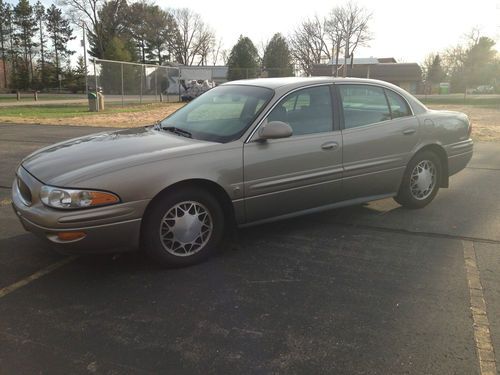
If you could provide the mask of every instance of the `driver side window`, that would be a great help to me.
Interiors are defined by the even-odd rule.
[[[293,135],[302,135],[333,131],[333,116],[331,92],[329,86],[318,86],[297,91],[285,97],[271,112],[266,119],[270,122],[273,121],[281,121],[289,124],[293,131]]]

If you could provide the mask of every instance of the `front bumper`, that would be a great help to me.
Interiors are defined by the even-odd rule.
[[[12,204],[14,211],[26,230],[50,242],[60,250],[69,253],[100,253],[135,250],[139,246],[141,222],[145,210],[150,200],[127,202],[104,207],[76,210],[58,210],[47,207],[38,199],[40,188],[44,185],[27,172],[24,168],[20,167],[17,172],[17,178],[21,179],[31,192],[31,202],[26,202],[16,185],[14,180],[12,191]],[[68,241],[60,240],[57,235],[63,232],[85,232],[85,237],[76,240]]]

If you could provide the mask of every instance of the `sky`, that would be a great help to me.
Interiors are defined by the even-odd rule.
[[[441,51],[462,41],[463,35],[477,26],[483,34],[496,40],[498,49],[500,49],[500,0],[475,0],[471,1],[459,0],[356,0],[373,14],[370,25],[373,38],[369,46],[361,48],[355,53],[355,57],[394,57],[401,62],[414,62],[421,63],[429,53]],[[255,0],[249,1],[222,0],[151,0],[165,9],[188,7],[201,14],[203,18],[214,30],[218,38],[222,38],[224,48],[231,49],[240,35],[249,36],[257,47],[271,38],[274,33],[280,32],[286,36],[304,19],[315,15],[324,16],[336,5],[342,4],[344,0],[338,1],[310,0],[302,1]],[[84,53],[80,44],[81,31],[77,30],[77,39],[70,44],[76,52],[75,57]],[[50,5],[54,1],[42,0],[45,5]],[[12,4],[18,0],[9,0]]]
[[[393,57],[406,62],[422,62],[427,54],[439,51],[459,42],[463,34],[475,27],[479,27],[484,35],[495,37],[500,46],[500,0],[475,0],[471,1],[459,0],[356,0],[374,14],[370,25],[374,38],[369,47],[361,49],[356,53],[356,57]],[[341,5],[342,1],[307,0],[301,1],[256,0],[248,1],[220,0],[158,0],[157,4],[163,7],[189,7],[200,13],[222,39],[226,48],[230,48],[237,40],[240,34],[250,37],[257,46],[269,40],[275,32],[280,32],[287,36],[304,18],[325,15],[336,5]]]

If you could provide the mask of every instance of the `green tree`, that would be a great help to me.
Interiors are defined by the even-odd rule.
[[[126,20],[128,28],[136,44],[139,54],[140,58],[140,62],[144,64],[146,63],[146,40],[150,31],[150,28],[147,22],[143,22],[147,19],[150,9],[151,5],[144,1],[140,1],[132,4],[128,7]]]
[[[247,37],[240,36],[239,40],[232,48],[228,61],[228,80],[233,80],[249,78],[254,78],[258,76],[259,59],[258,52],[251,40]]]
[[[267,45],[264,52],[263,61],[263,67],[268,73],[268,77],[284,77],[293,75],[293,67],[291,53],[287,41],[280,33],[276,33]]]
[[[68,41],[75,39],[73,35],[73,29],[71,28],[69,20],[65,19],[62,14],[62,11],[53,4],[47,9],[46,20],[47,31],[52,42],[52,46],[54,51],[55,64],[58,76],[63,74],[61,67],[64,60],[75,52],[68,48]],[[60,77],[58,77],[59,84],[61,80]]]
[[[122,85],[121,78],[122,77],[121,72],[122,67],[115,63],[102,62],[99,78],[99,84],[107,94],[120,94]],[[129,62],[134,60],[133,56],[130,50],[130,46],[120,38],[115,36],[111,40],[107,42],[104,58],[108,60]],[[132,86],[136,88],[140,86],[141,82],[140,75],[142,73],[142,69],[138,66],[127,64],[123,64],[124,78],[124,88],[128,90]],[[138,88],[136,92],[140,92]]]
[[[47,42],[44,31],[44,24],[46,19],[45,8],[41,2],[38,0],[34,7],[34,11],[38,22],[39,36],[38,35],[39,40],[40,56],[40,83],[39,81],[41,87],[45,87],[47,84],[45,64],[46,44]]]
[[[19,0],[19,2],[14,8],[14,26],[17,28],[14,36],[14,42],[21,52],[21,61],[19,61],[20,71],[17,71],[15,77],[16,83],[19,88],[26,88],[30,87],[34,73],[33,64],[33,50],[38,45],[34,41],[34,36],[38,30],[37,23],[33,9],[28,0]]]
[[[3,81],[6,88],[8,83],[7,67],[8,45],[10,33],[10,27],[9,25],[11,17],[11,9],[10,5],[6,3],[2,0],[0,0],[0,55],[2,64],[3,76]]]
[[[77,60],[77,65],[73,69],[69,63],[66,67],[65,74],[65,87],[73,93],[84,92],[85,90],[85,74],[86,76],[85,64],[83,56],[79,56]]]
[[[107,0],[98,11],[98,19],[94,29],[89,29],[88,37],[90,48],[89,52],[93,56],[102,59],[110,54],[105,52],[114,38],[119,38],[123,41],[127,41],[124,45],[132,56],[135,57],[135,47],[132,40],[132,36],[127,25],[129,8],[126,0]]]
[[[174,17],[169,13],[161,9],[157,6],[150,6],[147,16],[146,21],[149,27],[148,31],[146,34],[146,49],[149,61],[156,62],[160,65],[166,60],[170,60],[173,52],[169,41],[176,38],[178,31]]]
[[[495,59],[497,51],[492,48],[495,46],[495,41],[487,37],[480,37],[476,44],[472,45],[468,51],[464,64],[464,70],[467,87],[473,87],[482,84],[490,84],[495,77],[494,72]]]
[[[443,69],[441,62],[441,58],[439,54],[431,55],[429,60],[430,62],[429,66],[425,66],[426,80],[431,83],[436,84],[444,81],[446,75]]]

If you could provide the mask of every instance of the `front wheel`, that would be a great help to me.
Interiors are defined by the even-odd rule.
[[[410,161],[404,174],[403,179],[398,194],[394,199],[400,204],[405,207],[414,209],[424,207],[432,201],[438,192],[442,176],[442,172],[441,163],[438,157],[432,151],[424,151],[419,153]]]
[[[154,200],[144,219],[142,235],[142,244],[147,254],[162,265],[176,267],[191,265],[202,261],[215,251],[221,240],[224,228],[224,215],[219,203],[213,196],[204,190],[191,188],[185,188],[166,193]]]

